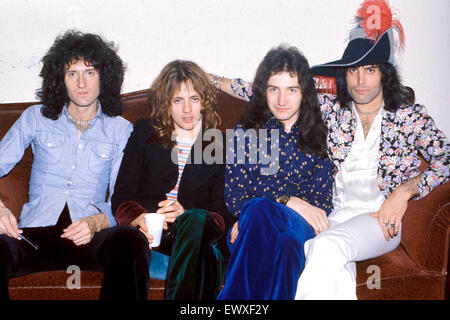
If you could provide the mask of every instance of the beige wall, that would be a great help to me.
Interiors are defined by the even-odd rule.
[[[194,60],[207,70],[228,76],[238,76],[251,80],[258,64],[268,49],[282,42],[297,46],[305,53],[311,65],[326,62],[340,58],[346,45],[346,36],[352,25],[352,18],[361,0],[358,0],[181,0],[0,0],[0,102],[35,101],[35,92],[41,83],[38,74],[41,67],[40,60],[57,35],[69,28],[76,27],[82,31],[98,33],[118,44],[120,48],[119,52],[128,66],[123,92],[128,92],[147,88],[166,62],[178,58]],[[437,124],[448,136],[450,132],[448,104],[450,100],[449,63],[450,42],[449,26],[450,0],[391,0],[391,5],[398,9],[406,34],[406,51],[401,60],[400,66],[403,82],[415,89],[418,102],[426,105]]]

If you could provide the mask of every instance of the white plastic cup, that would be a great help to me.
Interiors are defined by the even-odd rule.
[[[164,215],[155,213],[149,213],[144,216],[149,234],[153,236],[153,240],[151,244],[149,245],[152,247],[158,247],[160,244],[163,228],[163,226],[165,219]]]

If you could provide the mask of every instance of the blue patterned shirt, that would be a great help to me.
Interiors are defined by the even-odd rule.
[[[234,152],[234,162],[226,165],[225,198],[229,210],[235,217],[239,216],[242,206],[248,201],[257,197],[263,197],[275,200],[284,195],[295,196],[325,211],[328,215],[332,210],[333,165],[329,159],[324,159],[314,154],[301,152],[298,148],[298,135],[299,131],[298,122],[293,125],[289,134],[285,131],[283,125],[273,116],[266,124],[267,134],[267,141],[245,139],[245,162],[240,164],[237,154],[238,145],[242,143],[242,137],[235,135],[232,143],[226,143],[229,149],[232,145],[234,149],[226,152]],[[268,157],[273,156],[272,164],[263,164],[267,161],[261,155],[256,159],[252,159],[252,149],[261,150],[260,142],[268,144],[266,150],[270,151],[271,138],[276,139],[275,143],[278,156],[268,152]],[[277,170],[272,170],[271,174],[263,174],[262,170],[271,166],[278,166]],[[246,130],[239,122],[235,127],[235,131],[239,129]],[[273,129],[278,130],[278,135],[274,135]]]

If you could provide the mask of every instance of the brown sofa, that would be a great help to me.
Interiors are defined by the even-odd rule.
[[[448,269],[450,222],[450,183],[446,183],[432,191],[430,195],[419,201],[410,201],[403,222],[403,232],[401,244],[396,250],[380,257],[357,263],[357,295],[361,299],[448,299],[449,284]],[[66,270],[57,270],[18,277],[10,279],[9,286],[11,299],[97,299],[100,292],[102,273],[81,271],[81,289],[68,289],[66,283],[71,274],[66,273]],[[26,199],[32,159],[33,158],[29,147],[21,161],[7,176],[0,179],[0,199],[18,216]],[[232,128],[247,104],[224,94],[219,94],[220,113],[222,120],[222,129]],[[124,117],[133,122],[140,117],[148,117],[147,94],[144,90],[122,95],[126,106]],[[14,104],[0,104],[0,138],[4,135],[25,108],[34,103],[18,103]],[[152,279],[149,299],[163,299],[164,281]],[[373,281],[379,270],[380,282]]]

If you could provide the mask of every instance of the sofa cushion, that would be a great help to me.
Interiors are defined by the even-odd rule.
[[[72,274],[62,270],[41,272],[13,278],[9,280],[9,291],[11,299],[18,300],[95,300],[99,298],[103,277],[103,273],[99,272],[81,271],[80,278],[80,288],[69,289],[67,285],[69,278]],[[153,300],[161,300],[164,298],[165,280],[152,279],[148,299]]]
[[[437,272],[426,272],[416,264],[408,255],[401,244],[393,251],[382,256],[357,263],[357,299],[445,299],[445,275]],[[374,267],[378,267],[380,279],[378,288],[373,286],[371,290],[369,283],[375,285],[374,281],[375,277]]]

